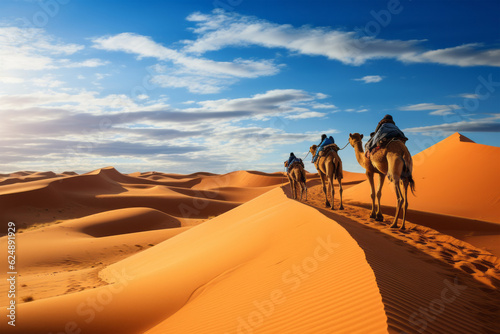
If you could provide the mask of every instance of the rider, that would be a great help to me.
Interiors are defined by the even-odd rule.
[[[384,138],[390,138],[397,137],[403,139],[405,142],[407,139],[402,131],[396,126],[392,116],[387,113],[378,124],[374,132],[370,133],[370,138],[365,146],[365,150],[368,152],[372,150],[376,146],[378,142]]]
[[[315,157],[314,155],[312,162],[315,163],[319,155],[319,152],[323,150],[326,145],[334,144],[334,138],[331,136],[327,137],[327,135],[326,134],[322,134],[320,143],[316,150]]]
[[[294,162],[299,159],[293,154],[295,153],[291,152],[288,160],[287,167],[287,172],[288,172],[290,167],[293,163]]]

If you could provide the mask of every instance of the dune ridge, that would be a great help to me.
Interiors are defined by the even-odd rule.
[[[205,325],[217,332],[236,332],[239,326],[257,328],[263,332],[294,328],[310,328],[316,332],[327,332],[333,328],[358,330],[368,327],[372,333],[386,332],[386,319],[372,270],[368,265],[360,248],[345,230],[302,204],[289,200],[280,189],[274,189],[241,206],[180,234],[147,250],[107,266],[100,271],[99,277],[109,284],[88,290],[21,304],[18,311],[32,321],[19,325],[21,330],[31,333],[45,333],[75,318],[75,310],[81,316],[76,318],[79,328],[96,333],[135,333],[149,329],[154,333],[182,327],[182,331],[204,332],[198,323],[184,322],[202,310],[204,305],[222,302],[221,309],[209,309]],[[85,299],[97,299],[112,287],[121,288],[120,292],[112,295],[112,307],[104,307],[87,325],[85,318],[91,312],[85,308]],[[256,306],[274,300],[274,310],[257,316]],[[125,282],[117,277],[116,272],[132,278]],[[297,265],[302,267],[302,277],[292,271]],[[313,217],[315,224],[304,224],[305,219]],[[138,306],[133,306],[137,300],[143,301]],[[191,323],[194,328],[184,329]],[[206,261],[215,257],[218,261]],[[324,281],[324,275],[332,278]],[[350,312],[343,312],[346,307]]]

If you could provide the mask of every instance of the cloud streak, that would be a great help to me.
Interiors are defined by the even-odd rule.
[[[7,71],[15,70],[36,71],[61,68],[90,67],[104,66],[107,62],[97,59],[91,59],[80,61],[73,61],[64,57],[72,56],[86,48],[82,45],[64,43],[49,35],[42,29],[34,28],[0,27],[0,69]]]
[[[208,51],[213,51],[232,46],[242,47],[256,45],[268,48],[279,48],[286,49],[294,53],[313,56],[322,56],[350,65],[363,65],[367,60],[380,59],[394,59],[403,62],[431,63],[466,67],[471,66],[500,66],[500,49],[488,48],[481,44],[475,43],[434,50],[426,50],[422,45],[425,40],[387,40],[364,36],[360,37],[355,31],[344,31],[327,27],[316,27],[304,26],[298,28],[288,24],[279,24],[248,16],[216,10],[209,14],[195,13],[186,18],[196,24],[194,31],[199,37],[193,41],[185,41],[185,51],[197,54],[202,54]]]
[[[452,123],[447,123],[436,125],[408,128],[404,130],[405,132],[420,133],[450,132],[500,132],[500,115],[495,115],[497,116],[477,120],[463,121],[456,122]]]
[[[243,119],[260,121],[274,117],[290,122],[308,118],[325,117],[326,113],[317,112],[311,109],[326,96],[293,89],[273,90],[247,97],[231,99],[207,100],[189,103],[183,110],[146,100],[154,105],[138,104],[118,96],[99,96],[94,92],[82,92],[73,95],[66,93],[38,93],[10,96],[0,96],[0,109],[5,121],[0,124],[3,140],[0,144],[2,152],[10,158],[0,161],[3,170],[16,165],[18,170],[28,161],[35,161],[62,170],[80,168],[85,168],[86,161],[109,164],[116,160],[125,160],[129,163],[166,166],[164,161],[168,160],[169,166],[185,166],[196,161],[200,167],[213,162],[209,170],[222,172],[234,169],[243,155],[247,161],[256,161],[275,150],[279,145],[316,140],[317,133],[288,133],[282,129],[271,126],[242,125]]]
[[[120,51],[136,55],[138,59],[149,57],[162,61],[170,61],[176,66],[170,73],[156,75],[152,78],[153,82],[163,87],[184,87],[195,93],[216,93],[224,87],[239,78],[254,78],[276,74],[279,70],[279,66],[275,65],[272,60],[247,60],[239,58],[229,61],[215,61],[200,57],[194,57],[164,46],[154,41],[150,37],[131,33],[123,33],[112,36],[97,37],[92,40],[94,48],[109,51]]]
[[[432,103],[421,103],[402,107],[400,107],[399,110],[406,111],[431,111],[429,115],[439,116],[443,116],[453,114],[453,110],[461,109],[461,107],[455,104],[451,105],[439,105]]]
[[[365,76],[361,78],[355,79],[353,80],[358,81],[362,81],[365,83],[375,83],[379,82],[383,80],[383,77],[378,75],[368,75],[370,76]]]

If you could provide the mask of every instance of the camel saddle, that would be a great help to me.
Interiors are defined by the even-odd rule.
[[[296,159],[295,159],[289,167],[288,169],[289,171],[296,167],[296,166],[300,165],[304,168],[305,168],[304,164],[302,160],[303,159],[298,158]]]
[[[319,154],[320,157],[325,156],[331,153],[332,153],[333,157],[333,160],[335,167],[334,179],[343,179],[343,171],[342,162],[339,157],[337,151],[338,153],[339,147],[335,144],[329,144],[324,147],[324,148]],[[318,163],[319,159],[316,163]]]
[[[368,149],[365,153],[366,158],[368,158],[379,150],[384,148],[391,142],[399,140],[405,144],[408,139],[409,138],[404,137],[396,136],[398,137],[387,138],[383,138],[377,142],[377,146],[374,147],[369,150]]]
[[[331,144],[324,146],[322,151],[319,152],[319,156],[323,156],[327,155],[330,151],[338,152],[339,148],[337,144],[333,143],[334,144]]]

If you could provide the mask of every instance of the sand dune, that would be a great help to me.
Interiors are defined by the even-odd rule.
[[[17,183],[22,182],[29,182],[33,181],[53,178],[62,177],[70,175],[78,175],[73,172],[66,172],[59,174],[54,173],[49,171],[50,172],[41,172],[23,171],[7,174],[0,174],[0,186],[4,185]]]
[[[345,230],[329,221],[315,210],[288,199],[280,189],[275,189],[237,208],[140,253],[108,266],[99,272],[99,277],[109,284],[80,292],[21,304],[18,311],[31,321],[22,323],[18,329],[28,333],[44,333],[58,328],[73,320],[84,332],[101,333],[137,333],[151,328],[150,332],[208,333],[237,332],[239,327],[268,332],[285,332],[294,328],[319,332],[368,329],[371,333],[386,332],[386,318],[373,273],[358,245]],[[104,300],[101,312],[92,311],[86,300]],[[121,273],[128,281],[119,280],[116,273]],[[185,321],[195,316],[199,321]],[[303,224],[308,219],[312,220],[310,224]],[[210,309],[206,305],[218,305]]]
[[[21,222],[21,227],[51,223],[61,220],[83,217],[88,215],[106,211],[134,207],[149,207],[177,217],[183,222],[188,222],[193,219],[203,219],[220,214],[239,205],[244,202],[263,193],[285,181],[280,174],[257,175],[250,172],[236,172],[223,175],[207,175],[195,174],[181,178],[172,179],[168,174],[153,174],[160,177],[156,180],[151,179],[151,175],[137,177],[121,174],[112,167],[108,167],[85,174],[58,178],[57,180],[49,179],[0,186],[0,218],[4,220],[13,220]]]
[[[446,139],[414,156],[414,168],[413,175],[416,185],[416,196],[409,194],[409,210],[408,219],[416,223],[427,226],[460,239],[474,244],[500,256],[500,193],[497,188],[500,183],[500,174],[496,171],[496,167],[500,161],[500,148],[486,145],[477,144],[459,133],[455,133]],[[344,199],[349,203],[371,207],[370,190],[369,183],[367,181],[352,187],[344,192]],[[384,212],[393,214],[396,201],[395,191],[392,183],[386,181],[383,188],[383,194],[381,202],[384,207]]]
[[[19,229],[17,233],[17,321],[15,329],[0,321],[0,332],[6,333],[226,333],[499,333],[500,263],[494,249],[482,246],[499,244],[500,225],[492,216],[496,211],[497,194],[488,187],[490,168],[464,163],[442,169],[442,164],[465,152],[479,162],[496,149],[473,143],[456,134],[423,154],[426,158],[414,168],[419,197],[410,199],[417,208],[408,217],[408,231],[390,230],[390,207],[385,207],[385,222],[367,219],[365,174],[344,172],[345,195],[356,205],[346,205],[344,212],[323,209],[324,199],[318,174],[308,173],[309,200],[303,203],[290,199],[290,189],[282,173],[239,171],[221,175],[201,172],[187,175],[154,172],[122,174],[110,166],[81,175],[25,172],[3,175],[10,182],[0,185],[0,216],[5,221],[15,221]],[[7,299],[0,300],[0,317],[5,319]],[[464,170],[479,170],[470,184]],[[7,296],[8,286],[1,282],[0,295]],[[0,237],[0,249],[7,249],[7,238]],[[445,197],[442,207],[434,202],[440,195]],[[3,256],[0,269],[7,273],[7,264]],[[463,185],[469,187],[467,192],[458,192]],[[455,201],[467,207],[454,208]],[[391,201],[390,188],[384,198]],[[474,213],[473,204],[482,209]],[[461,185],[450,181],[460,179]],[[498,183],[494,174],[492,184]]]

